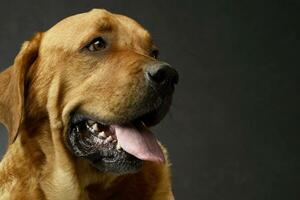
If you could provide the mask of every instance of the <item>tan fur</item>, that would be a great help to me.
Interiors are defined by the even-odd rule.
[[[46,32],[36,34],[32,40],[25,42],[15,60],[13,65],[0,74],[0,119],[8,129],[10,145],[0,165],[0,200],[28,199],[69,200],[99,200],[118,199],[131,200],[136,199],[154,200],[173,199],[171,188],[169,163],[162,165],[146,162],[139,173],[119,176],[107,173],[101,173],[90,166],[86,160],[75,158],[65,146],[66,131],[68,126],[70,113],[76,108],[80,108],[98,116],[103,116],[108,120],[112,119],[123,120],[132,115],[136,106],[131,102],[138,102],[144,94],[142,91],[145,86],[139,75],[142,64],[153,59],[149,56],[149,51],[153,46],[149,33],[134,21],[127,17],[110,13],[104,10],[92,10],[91,12],[75,15],[63,20]],[[88,55],[80,50],[90,40],[99,34],[103,34],[115,42],[104,56]]]

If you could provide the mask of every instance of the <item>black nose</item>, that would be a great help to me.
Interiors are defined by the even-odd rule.
[[[179,80],[178,74],[179,73],[168,64],[163,62],[155,62],[150,64],[149,64],[146,69],[146,76],[151,84],[155,84],[157,86],[173,86],[173,85],[178,83],[178,78]]]

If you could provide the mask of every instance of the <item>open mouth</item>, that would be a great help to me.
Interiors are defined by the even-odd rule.
[[[133,121],[127,123],[117,124],[110,124],[102,123],[89,116],[77,113],[72,115],[70,124],[68,140],[68,145],[71,150],[76,156],[86,158],[93,166],[102,171],[119,172],[117,173],[136,172],[142,165],[143,161],[150,161],[159,163],[163,163],[165,160],[164,155],[154,135],[145,124],[143,120],[150,120],[151,116],[155,116],[155,112],[153,111],[136,119]]]

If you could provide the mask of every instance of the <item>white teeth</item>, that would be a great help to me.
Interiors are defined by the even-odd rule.
[[[121,147],[119,143],[117,143],[116,148],[117,150],[121,150]]]
[[[103,138],[106,138],[106,135],[104,131],[103,131],[99,133],[99,136]]]
[[[106,138],[104,142],[104,144],[108,144],[107,143],[112,141],[113,140],[112,136],[110,136]]]
[[[97,137],[97,142],[99,145],[103,144],[103,140],[98,138]]]
[[[92,130],[95,132],[99,131],[98,124],[96,123],[95,122],[92,126]]]

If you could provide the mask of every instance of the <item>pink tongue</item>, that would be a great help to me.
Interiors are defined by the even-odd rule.
[[[138,128],[132,125],[112,125],[115,129],[116,136],[121,147],[128,153],[133,155],[138,158],[142,160],[154,161],[155,162],[164,163],[165,161],[164,155],[153,133],[148,129],[144,126],[138,127]]]

